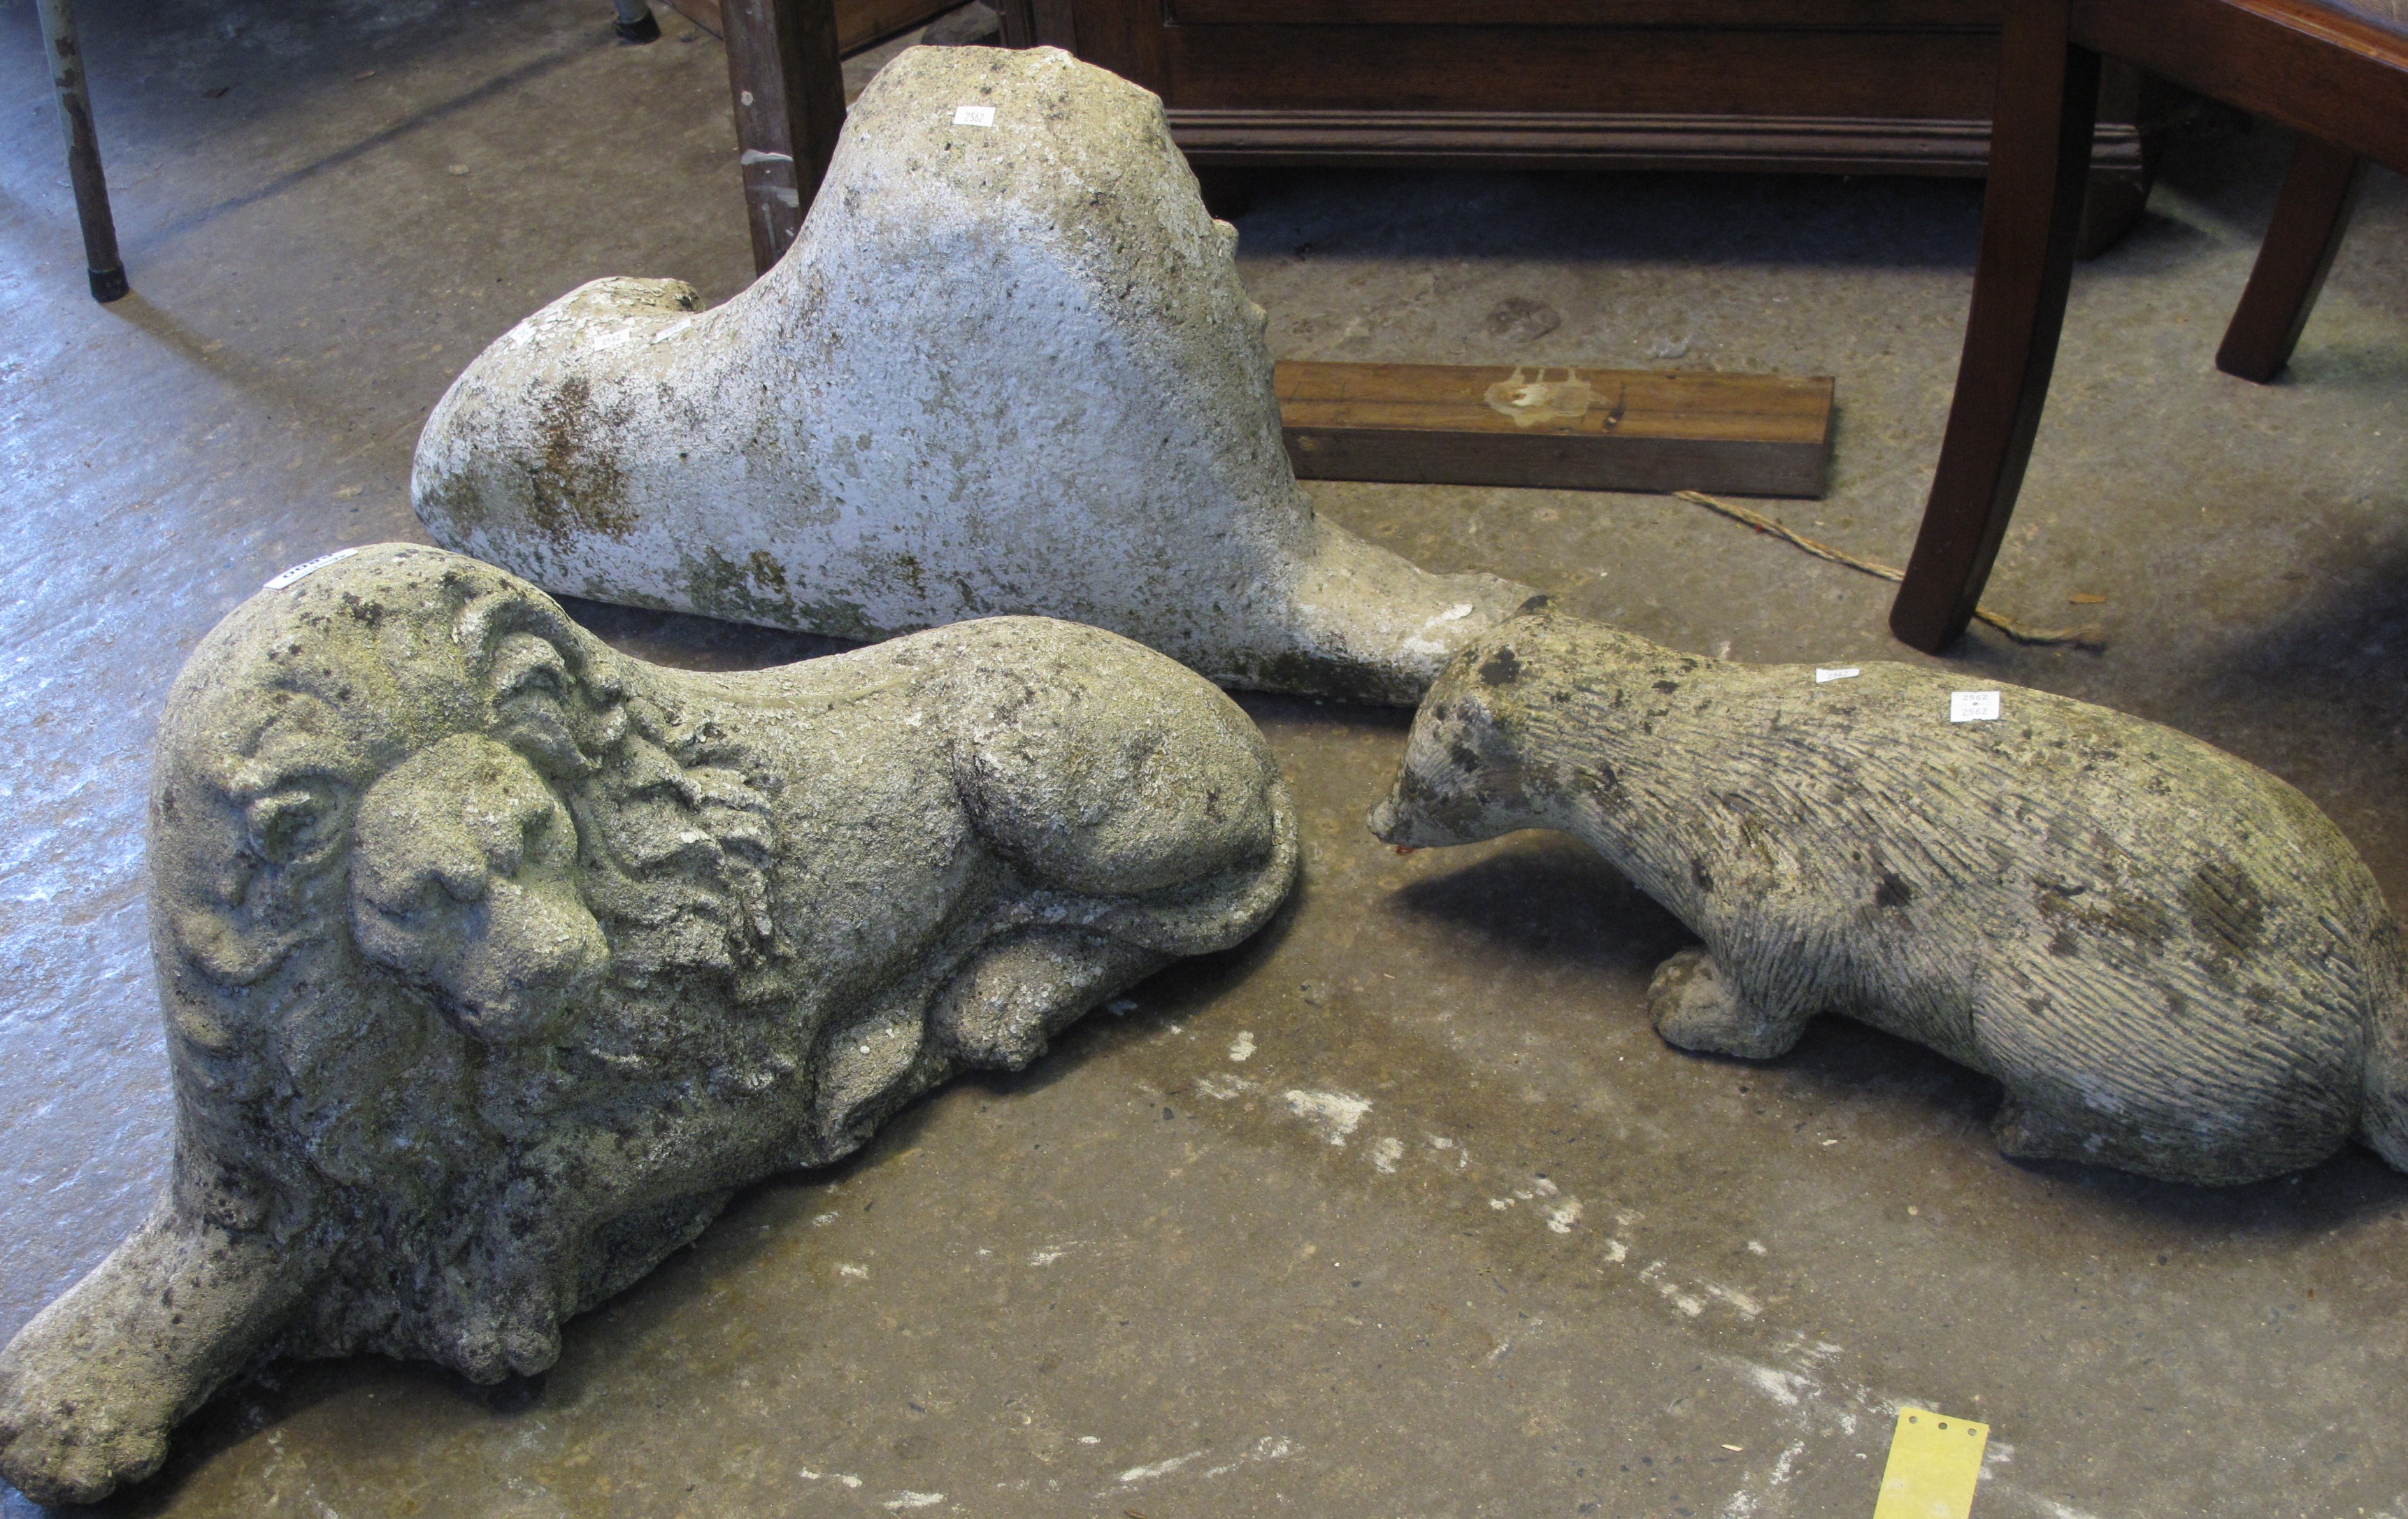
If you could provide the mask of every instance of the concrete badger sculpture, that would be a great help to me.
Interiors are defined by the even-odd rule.
[[[623,1288],[697,1233],[741,1183],[851,1152],[893,1110],[962,1067],[1020,1067],[1079,1013],[1175,957],[1230,946],[1263,924],[1291,888],[1297,862],[1294,811],[1259,734],[1227,697],[1169,660],[1107,633],[1034,618],[979,621],[804,665],[734,676],[672,672],[615,654],[524,581],[442,551],[385,545],[254,596],[205,639],[176,683],[159,738],[150,824],[151,924],[176,1083],[177,1152],[171,1186],[146,1225],[0,1352],[0,1472],[39,1501],[95,1498],[159,1464],[167,1430],[227,1378],[267,1357],[377,1351],[439,1361],[482,1382],[550,1365],[562,1320]]]
[[[2329,820],[2288,784],[2208,745],[2151,723],[2041,692],[2005,687],[1997,721],[1950,722],[1952,676],[1888,664],[1825,682],[1809,666],[1754,666],[1685,656],[1605,626],[1541,614],[1508,622],[1459,653],[1417,712],[1403,769],[1370,826],[1396,844],[1456,845],[1530,826],[1564,829],[1600,852],[1706,941],[1661,967],[1649,994],[1658,1032],[1676,1046],[1760,1059],[1783,1053],[1817,1012],[1842,1011],[1996,1077],[2007,1092],[1996,1135],[2008,1154],[2085,1159],[2186,1182],[2241,1183],[2315,1163],[2355,1136],[2408,1169],[2401,934],[2368,870]]]

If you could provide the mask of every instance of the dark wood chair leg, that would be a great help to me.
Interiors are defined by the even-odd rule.
[[[2269,382],[2287,365],[2323,284],[2353,211],[2363,175],[2364,160],[2355,153],[2311,136],[2301,136],[2250,279],[2215,357],[2219,370],[2259,383]]]
[[[845,105],[834,0],[724,0],[722,10],[742,177],[757,273],[767,271],[792,243],[824,178],[844,120]]]
[[[81,226],[87,257],[89,290],[95,300],[106,304],[124,296],[130,289],[117,243],[112,212],[95,136],[79,36],[68,0],[40,0],[36,6],[66,143],[69,177]]]
[[[2071,42],[2068,0],[2012,0],[2006,7],[1981,246],[1958,381],[1926,513],[1890,621],[1894,634],[1913,647],[1936,652],[1963,633],[1988,576],[2019,489],[2046,395],[2067,298],[2096,117],[2100,57]]]

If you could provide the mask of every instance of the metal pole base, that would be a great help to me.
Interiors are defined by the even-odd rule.
[[[93,270],[89,272],[91,292],[96,301],[105,304],[116,301],[130,293],[130,285],[124,269],[121,266],[107,270]]]

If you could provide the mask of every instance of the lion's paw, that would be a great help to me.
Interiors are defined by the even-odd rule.
[[[0,1473],[29,1498],[44,1505],[97,1502],[120,1486],[150,1476],[164,1462],[172,1417],[128,1419],[112,1411],[119,1405],[144,1401],[111,1388],[63,1388],[40,1374],[11,1369],[0,1376]]]
[[[452,1365],[471,1382],[489,1386],[513,1376],[533,1377],[550,1369],[557,1362],[561,1349],[560,1326],[549,1302],[538,1300],[540,1295],[525,1293],[499,1309],[475,1310],[463,1324],[454,1340]]]

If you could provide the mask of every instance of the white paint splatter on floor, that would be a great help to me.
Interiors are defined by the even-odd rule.
[[[1216,1100],[1228,1101],[1238,1097],[1261,1093],[1264,1089],[1259,1083],[1239,1077],[1215,1072],[1200,1077],[1195,1084],[1195,1090]]]
[[[891,1499],[884,1501],[881,1506],[887,1510],[898,1512],[929,1508],[944,1502],[945,1494],[904,1490]]]
[[[1242,1063],[1247,1060],[1256,1052],[1255,1039],[1252,1031],[1240,1031],[1228,1049],[1228,1057],[1232,1062]]]
[[[1292,1111],[1314,1129],[1330,1145],[1341,1147],[1371,1108],[1371,1101],[1348,1093],[1291,1089],[1282,1095]]]
[[[1713,1297],[1726,1303],[1749,1319],[1758,1318],[1763,1311],[1760,1303],[1750,1295],[1738,1289],[1710,1283],[1701,1283],[1703,1291]]]
[[[1375,1168],[1383,1173],[1394,1174],[1404,1153],[1404,1145],[1400,1139],[1391,1137],[1384,1137],[1376,1141],[1370,1152],[1371,1162]]]
[[[1121,1472],[1117,1480],[1124,1486],[1153,1481],[1170,1474],[1209,1454],[1209,1448],[1198,1450],[1154,1463],[1131,1468]]]
[[[1442,1153],[1451,1153],[1455,1157],[1457,1170],[1467,1169],[1471,1162],[1468,1149],[1450,1138],[1430,1134],[1426,1139],[1433,1150]]]
[[[1568,1197],[1561,1204],[1546,1211],[1547,1225],[1551,1231],[1559,1235],[1569,1235],[1583,1213],[1583,1204],[1578,1197]]]
[[[1732,1496],[1721,1512],[1720,1519],[1750,1519],[1760,1512],[1759,1501],[1762,1497],[1777,1495],[1777,1490],[1785,1485],[1794,1474],[1797,1461],[1805,1449],[1806,1441],[1798,1440],[1784,1449],[1763,1479],[1764,1493],[1743,1489]]]
[[[1252,1464],[1280,1460],[1293,1454],[1294,1444],[1283,1437],[1266,1435],[1222,1463],[1205,1469],[1195,1475],[1204,1479],[1217,1478]],[[1175,1474],[1209,1455],[1210,1447],[1150,1464],[1128,1469],[1118,1475],[1119,1488],[1125,1488]],[[1108,1498],[1114,1489],[1108,1489],[1097,1498]]]
[[[1283,1438],[1265,1436],[1254,1446],[1230,1462],[1205,1469],[1202,1475],[1208,1478],[1216,1478],[1250,1463],[1282,1459],[1292,1453],[1292,1445]]]
[[[1743,1373],[1756,1387],[1777,1403],[1787,1408],[1800,1407],[1807,1396],[1819,1390],[1817,1383],[1801,1375],[1754,1363],[1742,1363]]]

